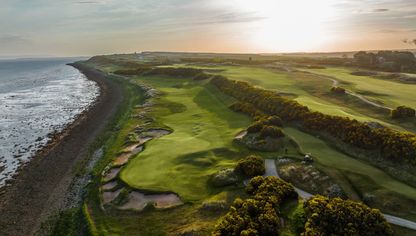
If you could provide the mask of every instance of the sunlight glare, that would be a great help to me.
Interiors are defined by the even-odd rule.
[[[289,1],[275,0],[261,0],[257,1],[247,0],[236,0],[241,10],[254,13],[263,19],[254,23],[251,41],[261,50],[269,51],[271,50],[275,51],[280,50],[290,51],[297,50],[309,50],[324,44],[329,37],[327,30],[328,21],[334,16],[335,10],[331,5],[331,0],[317,0],[313,1],[307,0],[293,0]]]

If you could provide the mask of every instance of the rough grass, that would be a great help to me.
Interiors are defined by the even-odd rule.
[[[156,105],[150,114],[159,122],[173,129],[173,133],[151,141],[146,144],[145,150],[132,160],[128,164],[121,172],[121,179],[126,183],[134,188],[158,191],[172,191],[179,194],[182,199],[188,201],[201,200],[214,192],[207,184],[208,176],[221,168],[234,166],[235,160],[241,157],[232,143],[233,137],[240,131],[248,126],[250,121],[246,116],[231,111],[226,104],[217,97],[214,90],[209,90],[203,86],[196,86],[192,83],[199,83],[188,80],[158,77],[141,77],[140,80],[153,86],[165,94],[156,103],[172,102],[187,107],[179,112],[173,112],[169,109]]]
[[[377,79],[370,76],[356,76],[349,74],[353,71],[351,69],[330,67],[329,68],[317,70],[309,69],[308,71],[319,74],[336,77],[340,81],[344,81],[350,83],[346,87],[354,91],[360,91],[367,97],[374,100],[378,100],[382,102],[388,106],[393,108],[400,105],[404,105],[412,107],[416,107],[416,96],[414,96],[416,89],[416,85],[412,84],[405,84],[397,82],[385,80]]]
[[[327,168],[336,169],[342,172],[346,172],[346,171],[358,174],[367,177],[377,185],[391,191],[402,195],[412,199],[416,200],[416,189],[397,180],[391,177],[381,170],[365,162],[353,158],[334,149],[318,138],[293,128],[284,128],[285,133],[291,136],[301,147],[305,153],[311,153],[315,161]]]
[[[121,173],[121,179],[133,187],[145,189],[176,192],[186,201],[196,201],[210,198],[222,190],[212,189],[207,184],[208,176],[220,168],[233,166],[238,158],[244,155],[245,149],[232,145],[232,138],[241,130],[247,127],[250,121],[246,116],[231,111],[227,108],[234,100],[218,92],[204,82],[199,82],[183,79],[156,77],[143,77],[138,78],[165,93],[153,110],[152,115],[160,123],[174,129],[173,133],[146,144],[146,149],[130,162]],[[368,192],[380,198],[381,205],[384,200],[392,200],[404,203],[416,200],[416,189],[400,182],[365,162],[355,159],[336,150],[318,138],[292,128],[284,128],[285,133],[294,138],[305,152],[311,152],[315,159],[315,165],[333,178],[354,200]],[[376,121],[392,126],[391,124],[371,117],[367,114],[354,108],[319,97],[319,93],[331,87],[332,81],[295,77],[293,73],[241,66],[217,66],[205,68],[218,69],[217,73],[239,80],[243,80],[268,89],[293,95],[299,102],[321,112],[334,115],[346,116],[363,121]],[[133,234],[139,231],[144,235],[164,235],[168,232],[181,232],[180,227],[186,228],[199,227],[205,222],[212,228],[213,223],[218,216],[206,217],[198,214],[197,205],[187,205],[171,210],[146,212],[140,215],[121,213],[107,215],[97,214],[95,220],[99,221],[99,231],[109,234]],[[386,96],[386,86],[382,91],[375,89],[356,88],[355,81],[337,78],[345,82],[342,86],[352,90],[361,92],[368,96],[375,96],[375,99],[390,99],[390,95]],[[127,123],[116,142],[114,150],[110,149],[107,153],[115,152],[126,134],[124,130],[128,130],[135,125]],[[294,230],[286,228],[285,235],[291,235]],[[404,215],[414,219],[414,212]],[[338,71],[332,71],[332,76],[342,74]],[[281,153],[267,154],[274,158]],[[312,71],[327,73],[328,69]],[[367,79],[360,76],[353,76],[363,80]],[[106,68],[109,72],[115,68]]]
[[[298,72],[288,72],[277,70],[273,70],[265,68],[244,66],[216,66],[220,71],[216,73],[229,77],[231,79],[245,81],[257,86],[270,90],[274,90],[285,96],[285,94],[290,94],[292,98],[302,104],[307,106],[312,110],[319,111],[326,114],[341,116],[346,116],[361,121],[371,121],[378,122],[382,124],[396,129],[403,130],[399,125],[387,121],[373,115],[374,112],[363,109],[357,109],[357,107],[351,107],[351,104],[345,104],[339,101],[335,102],[333,98],[329,98],[322,95],[329,91],[332,86],[332,81],[326,78],[320,78],[317,75]],[[201,69],[211,69],[214,67],[194,66],[191,65],[190,67]],[[190,65],[176,64],[176,67],[188,67]],[[343,87],[350,83],[340,81]],[[320,72],[321,69],[310,72]],[[407,127],[413,127],[410,123]]]

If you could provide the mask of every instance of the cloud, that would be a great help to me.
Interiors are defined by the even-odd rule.
[[[201,20],[195,23],[200,24],[218,24],[237,23],[241,23],[257,21],[265,19],[264,17],[257,16],[252,13],[244,13],[229,12],[225,13],[222,13],[211,16]]]
[[[0,35],[0,45],[14,45],[28,43],[31,41],[21,36],[17,35]]]
[[[377,8],[379,9],[374,9],[373,12],[378,13],[385,12],[389,11],[389,9],[383,8]]]

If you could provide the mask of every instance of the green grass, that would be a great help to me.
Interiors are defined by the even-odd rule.
[[[223,196],[225,190],[235,193],[236,189],[215,189],[207,185],[208,176],[221,168],[234,166],[237,159],[247,154],[247,150],[232,143],[233,136],[249,125],[250,119],[243,115],[231,111],[227,108],[234,100],[204,82],[197,82],[185,79],[160,77],[138,77],[137,80],[150,85],[163,92],[162,98],[154,101],[155,105],[149,115],[156,119],[156,124],[166,125],[172,129],[173,133],[147,143],[145,150],[129,162],[121,172],[121,179],[130,186],[140,189],[159,191],[172,191],[178,193],[184,201],[199,201]],[[398,201],[402,204],[416,200],[416,189],[396,180],[368,163],[353,158],[336,150],[320,139],[293,128],[286,128],[283,130],[299,144],[303,152],[311,152],[315,159],[315,165],[329,175],[356,199],[366,193],[371,193],[380,198],[381,206],[384,199]],[[346,116],[364,121],[377,121],[386,125],[400,129],[396,124],[370,116],[361,110],[320,97],[321,93],[331,87],[332,81],[308,77],[298,77],[299,74],[245,66],[227,66],[205,67],[198,68],[221,69],[216,72],[232,79],[241,80],[272,90],[289,94],[302,104],[321,112],[334,115]],[[192,227],[207,223],[211,229],[219,215],[207,217],[198,212],[199,204],[187,204],[181,207],[164,211],[151,211],[138,214],[126,212],[98,213],[92,215],[99,231],[108,234],[159,235],[180,231],[184,227]],[[106,156],[114,156],[123,146],[125,136],[137,125],[137,120],[130,119],[124,122],[116,138],[112,139],[113,144],[106,151]],[[364,91],[369,96],[388,98],[373,90]],[[345,79],[345,87],[357,91],[353,82]],[[290,205],[285,215],[290,217],[296,208]],[[282,153],[258,153],[263,156],[274,157]],[[285,229],[285,235],[292,235],[294,231],[291,226]],[[402,216],[414,217],[414,212],[410,211]],[[289,148],[289,152],[296,153],[296,149]],[[115,68],[107,67],[105,71],[111,71]],[[230,198],[235,198],[232,193]]]
[[[336,169],[342,172],[346,171],[355,173],[366,176],[376,184],[384,188],[412,199],[416,200],[416,189],[397,180],[388,175],[380,169],[376,168],[365,162],[353,158],[334,149],[318,138],[293,128],[284,128],[285,133],[291,136],[301,147],[305,153],[311,153],[315,161],[327,168]]]
[[[200,200],[212,194],[213,190],[208,187],[207,182],[209,175],[224,167],[232,167],[240,156],[232,143],[233,137],[240,131],[248,126],[250,121],[246,116],[231,111],[225,103],[218,98],[215,90],[210,90],[190,80],[158,77],[142,77],[138,79],[151,85],[165,94],[157,103],[169,103],[182,104],[186,109],[179,112],[173,112],[169,109],[156,106],[151,114],[159,122],[171,128],[174,132],[158,139],[153,140],[146,144],[145,150],[132,160],[128,164],[121,172],[121,179],[129,185],[135,188],[158,191],[172,191],[179,194],[182,199],[186,201]]]
[[[293,72],[287,72],[276,70],[271,70],[266,68],[243,66],[219,66],[213,67],[205,66],[197,66],[181,64],[176,64],[175,67],[191,67],[203,69],[217,69],[222,71],[214,73],[226,76],[231,79],[249,82],[254,85],[262,87],[269,90],[273,90],[285,94],[291,94],[296,95],[294,99],[303,105],[307,106],[312,110],[319,111],[326,114],[347,117],[361,121],[369,122],[370,121],[378,122],[382,124],[399,130],[403,130],[403,128],[396,124],[370,116],[371,112],[354,109],[347,104],[335,103],[329,99],[316,94],[317,91],[321,93],[329,91],[332,86],[332,81],[326,79],[312,78],[304,74]]]
[[[416,107],[416,96],[414,96],[416,89],[416,85],[412,84],[405,84],[397,82],[373,78],[370,76],[359,76],[351,75],[352,70],[344,68],[330,67],[329,68],[316,70],[312,69],[306,70],[314,73],[319,74],[335,77],[337,80],[342,81],[349,83],[349,85],[343,87],[348,88],[358,93],[362,93],[371,100],[380,101],[384,104],[392,108],[396,107],[400,105],[404,105],[412,107]]]

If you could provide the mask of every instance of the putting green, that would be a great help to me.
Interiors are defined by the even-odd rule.
[[[391,191],[407,196],[408,198],[416,200],[416,189],[399,181],[396,180],[381,170],[366,163],[346,155],[330,147],[323,141],[311,135],[305,133],[296,129],[287,127],[288,128],[284,128],[285,133],[297,142],[305,153],[311,153],[317,162],[328,168],[334,168],[343,171],[353,172],[367,177],[374,181],[378,185],[383,187]]]
[[[250,122],[249,118],[241,114],[231,111],[225,103],[216,95],[217,91],[208,89],[203,85],[186,79],[155,77],[141,77],[140,80],[165,93],[161,99],[157,101],[150,115],[160,122],[174,129],[173,133],[151,141],[146,144],[145,150],[129,162],[121,172],[120,178],[129,185],[136,188],[159,191],[172,191],[178,193],[184,201],[201,200],[211,193],[207,183],[210,174],[221,168],[234,165],[235,159],[239,157],[236,153],[237,149],[232,144],[233,137],[240,131],[248,126]],[[179,110],[171,109],[165,104],[175,104],[183,107]]]

